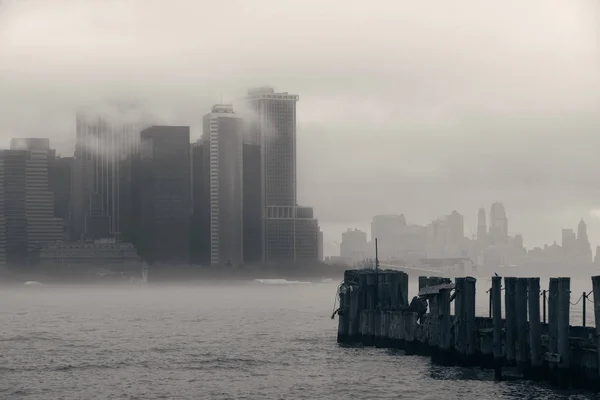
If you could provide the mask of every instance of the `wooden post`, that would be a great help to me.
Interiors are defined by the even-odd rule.
[[[549,336],[548,349],[549,353],[558,354],[558,324],[558,278],[550,278],[549,282],[548,299],[548,314]]]
[[[465,359],[466,363],[470,365],[474,362],[474,357],[479,346],[476,346],[476,327],[475,323],[476,309],[476,279],[472,277],[466,277],[464,283],[465,294],[463,298],[463,303],[465,319],[466,338]]]
[[[415,336],[418,315],[414,312],[404,312],[405,324],[405,351],[407,355],[414,354],[416,349]]]
[[[584,291],[582,295],[582,304],[583,302],[582,309],[582,326],[585,327],[586,327],[586,317],[587,295],[585,291]]]
[[[465,296],[465,278],[455,278],[455,316],[454,329],[455,349],[456,357],[458,364],[463,364],[465,360],[466,348],[466,319],[465,304],[464,300]]]
[[[376,302],[376,296],[377,276],[374,272],[366,273],[366,310],[374,310],[376,307],[375,300]]]
[[[598,374],[600,377],[600,276],[593,276],[592,279],[593,288],[594,310],[595,325],[596,335],[596,343],[598,362]]]
[[[385,308],[386,298],[386,293],[385,288],[386,290],[385,280],[387,275],[385,271],[380,271],[377,275],[377,300],[376,309],[382,310]]]
[[[516,278],[515,295],[515,317],[517,329],[516,331],[517,347],[516,358],[518,369],[522,374],[526,374],[529,368],[529,356],[528,341],[527,312],[528,308],[527,289],[527,278]]]
[[[558,287],[559,291],[558,302],[558,351],[560,355],[560,360],[558,364],[558,370],[559,386],[563,387],[567,387],[570,382],[569,371],[571,360],[569,336],[570,328],[569,320],[570,314],[570,278],[563,277],[558,279]]]
[[[398,310],[400,305],[400,284],[401,274],[398,272],[394,272],[389,274],[387,284],[388,282],[388,288],[390,299],[390,308],[393,310]]]
[[[491,287],[488,291],[489,295],[489,310],[488,317],[491,318],[492,318],[493,300],[492,292]]]
[[[349,326],[348,322],[349,308],[349,293],[347,288],[343,283],[339,289],[338,295],[339,297],[338,324],[337,343],[345,343],[348,338],[348,330]]]
[[[429,298],[429,312],[431,315],[429,329],[428,345],[432,350],[438,347],[438,337],[439,333],[438,328],[439,321],[438,316],[438,299],[436,295]],[[428,286],[434,286],[439,284],[440,278],[436,277],[428,278]]]
[[[543,292],[542,304],[543,306],[543,323],[546,323],[547,321],[546,313],[547,305],[547,290],[544,289]]]
[[[527,282],[528,286],[528,300],[529,324],[530,366],[528,377],[535,380],[541,379],[542,375],[542,354],[541,333],[540,310],[540,287],[539,278],[528,278]]]
[[[450,298],[450,290],[441,290],[438,296],[439,329],[439,340],[437,354],[435,353],[437,361],[444,365],[448,365],[452,359],[451,349],[452,329],[451,315]]]
[[[356,286],[352,286],[349,294],[350,298],[350,303],[348,320],[348,342],[356,342],[360,340],[360,333],[359,329],[360,325],[360,312],[362,311],[359,306],[359,295],[360,291]]]
[[[493,304],[493,310],[492,314],[493,322],[494,369],[494,375],[496,380],[502,380],[503,350],[502,336],[503,324],[501,310],[501,288],[502,278],[498,276],[494,276],[492,279],[492,289],[491,289]]]
[[[506,324],[506,335],[505,342],[506,356],[505,365],[515,365],[516,361],[516,348],[515,343],[517,326],[516,325],[515,294],[516,286],[516,278],[510,277],[504,278],[505,286],[505,302]]]
[[[400,287],[400,305],[403,306],[408,306],[409,304],[408,287],[409,289],[409,277],[407,273],[401,272]]]

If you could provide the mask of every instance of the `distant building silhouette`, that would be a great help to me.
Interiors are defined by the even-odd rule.
[[[591,263],[593,258],[590,244],[587,233],[587,227],[582,218],[578,225],[577,244],[577,249],[578,259],[580,259],[582,263],[587,264]]]
[[[490,212],[490,220],[489,241],[491,244],[506,243],[508,242],[508,221],[505,209],[502,203],[497,202],[492,204]]]
[[[485,209],[481,207],[478,211],[477,218],[477,240],[481,243],[485,243],[487,239],[488,232],[487,231],[486,216]]]
[[[340,244],[340,256],[345,259],[354,262],[359,262],[367,258],[371,258],[372,254],[367,254],[368,248],[367,237],[367,233],[357,229],[348,229],[347,231],[342,233],[342,240]]]

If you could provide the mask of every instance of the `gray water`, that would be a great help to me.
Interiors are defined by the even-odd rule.
[[[405,356],[400,352],[369,348],[345,348],[336,344],[337,321],[330,320],[336,284],[321,284],[289,286],[238,284],[230,285],[149,286],[145,287],[53,286],[2,288],[0,307],[0,399],[339,399],[343,398],[374,399],[397,398],[413,399],[524,398],[531,399],[594,398],[589,393],[572,394],[557,392],[547,386],[525,382],[494,382],[490,371],[433,366],[427,357]],[[479,313],[485,312],[485,301],[481,301]],[[479,289],[480,297],[485,300],[485,293]]]

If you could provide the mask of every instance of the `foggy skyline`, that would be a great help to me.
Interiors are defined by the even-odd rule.
[[[413,2],[401,1],[364,2],[270,1],[211,3],[184,0],[160,1],[24,1],[0,0],[0,144],[7,149],[11,137],[48,137],[61,155],[72,155],[75,139],[75,111],[82,105],[121,101],[137,103],[163,123],[191,126],[192,141],[202,136],[201,119],[214,103],[235,100],[250,87],[268,84],[278,90],[299,94],[297,141],[299,203],[313,205],[325,235],[325,255],[337,254],[341,231],[356,227],[367,231],[373,214],[403,213],[409,223],[424,224],[455,209],[465,216],[465,233],[468,238],[476,232],[478,208],[499,200],[506,205],[510,234],[522,233],[527,248],[560,241],[560,228],[575,228],[583,216],[593,247],[600,243],[600,42],[600,6],[593,0],[484,2],[475,0]]]

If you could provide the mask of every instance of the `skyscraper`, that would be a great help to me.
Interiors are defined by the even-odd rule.
[[[508,242],[508,221],[505,209],[502,203],[496,202],[492,204],[490,212],[490,228],[489,233],[490,243],[495,244]]]
[[[210,168],[205,173],[208,191],[210,215],[210,261],[212,265],[223,264],[230,264],[237,265],[243,263],[243,124],[243,120],[239,115],[235,114],[231,105],[214,105],[210,114],[203,116],[203,133],[204,153],[209,162]]]
[[[110,236],[130,240],[132,207],[131,180],[132,155],[139,151],[140,142],[139,133],[144,125],[138,112],[131,108],[117,108],[106,111],[76,114],[76,142],[73,166],[72,201],[73,237],[85,236],[92,237],[102,235],[102,231],[107,230]],[[106,224],[106,229],[98,226]]]
[[[485,209],[481,207],[478,211],[477,218],[478,223],[477,224],[477,239],[480,243],[484,243],[486,241],[487,237],[487,231],[486,216]]]
[[[3,171],[4,178],[3,193],[4,200],[3,205],[5,217],[6,254],[8,263],[13,266],[34,265],[39,262],[39,250],[44,244],[65,240],[65,222],[63,218],[56,218],[54,212],[54,195],[49,187],[49,164],[54,157],[55,152],[49,146],[49,139],[17,139],[11,141],[11,150],[5,150],[0,155],[4,166]]]
[[[270,86],[250,90],[245,100],[246,144],[258,146],[260,150],[260,190],[262,230],[262,260],[268,262],[281,262],[298,261],[305,258],[308,253],[304,247],[313,242],[312,236],[315,235],[314,244],[318,243],[318,229],[314,232],[314,225],[319,223],[312,216],[312,212],[301,211],[297,203],[296,182],[296,106],[299,96],[285,92],[277,93]],[[302,241],[302,256],[297,252]],[[314,261],[318,259],[318,249],[316,250]],[[311,218],[303,218],[310,214]]]
[[[190,218],[191,214],[190,171],[190,134],[189,127],[179,126],[153,126],[141,131],[141,152],[135,163],[134,172],[134,205],[135,243],[141,256],[150,263],[174,264],[188,264],[190,257]]]
[[[191,240],[190,257],[193,264],[210,264],[210,200],[208,182],[204,182],[207,178],[205,173],[210,167],[209,162],[204,155],[205,147],[201,139],[193,143],[191,149],[191,169],[192,175],[191,179],[192,185],[191,189],[192,199],[192,212],[190,240]]]
[[[590,243],[588,238],[587,231],[587,227],[582,218],[578,225],[577,242],[577,249],[578,261],[584,264],[592,263],[592,252]]]

